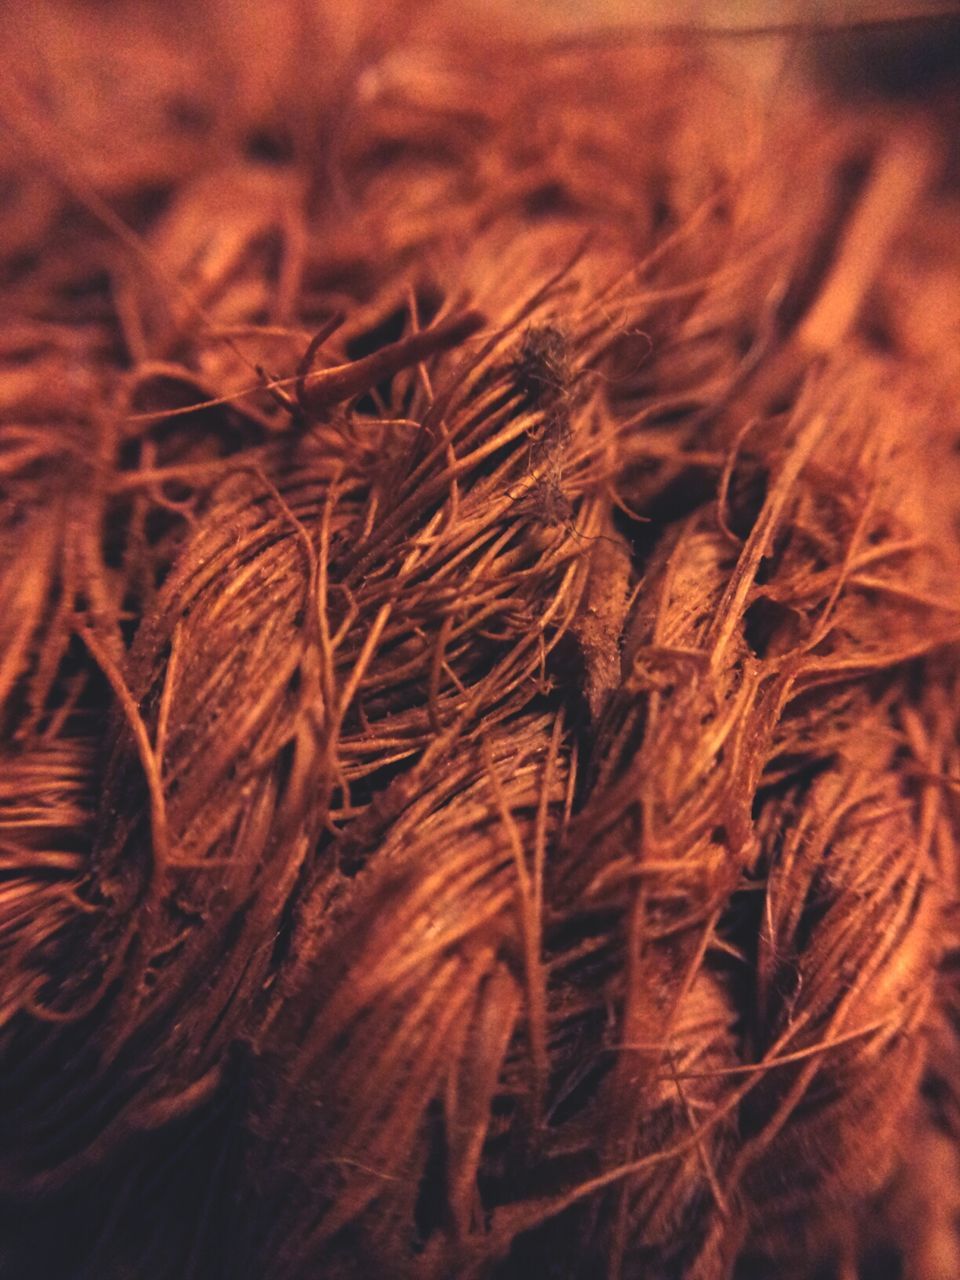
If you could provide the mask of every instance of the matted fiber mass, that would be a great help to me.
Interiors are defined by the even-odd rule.
[[[960,439],[960,222],[937,104],[872,108],[749,78],[708,39],[524,37],[441,6],[214,3],[200,10],[44,5],[2,20],[0,186],[0,1276],[13,1278],[587,1278],[878,1277],[947,1280],[960,1272],[957,864]]]

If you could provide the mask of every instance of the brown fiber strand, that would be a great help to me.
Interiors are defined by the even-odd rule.
[[[48,1],[0,21],[0,279],[0,1277],[502,1280],[528,1275],[617,1280],[844,1279],[889,1257],[909,1280],[948,1280],[960,1265],[960,859],[957,231],[951,92],[909,106],[852,106],[798,79],[764,89],[712,29],[555,35],[441,4],[110,6]]]

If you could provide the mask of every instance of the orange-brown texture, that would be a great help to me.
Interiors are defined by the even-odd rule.
[[[0,102],[0,1094],[0,1275],[7,1277],[685,1277],[865,1275],[886,1256],[916,1280],[954,1275],[960,1083],[957,1073],[957,445],[957,214],[935,107],[843,106],[809,89],[759,89],[695,39],[522,39],[441,6],[216,2],[190,10],[74,4],[6,14]]]

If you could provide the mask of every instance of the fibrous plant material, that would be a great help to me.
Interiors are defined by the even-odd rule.
[[[2,1277],[667,1277],[852,1276],[884,1251],[917,1280],[955,1275],[960,1116],[957,893],[958,369],[955,346],[929,319],[948,293],[949,165],[934,104],[868,113],[804,91],[746,89],[708,41],[535,39],[433,8],[274,5],[269,41],[244,5],[221,0],[194,17],[57,7],[5,18],[10,67],[0,86],[3,314],[0,333],[0,1268]],[[937,1189],[918,1151],[951,1183]]]

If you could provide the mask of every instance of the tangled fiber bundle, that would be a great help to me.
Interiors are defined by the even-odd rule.
[[[697,40],[529,40],[433,7],[247,6],[221,0],[189,14],[57,7],[4,18],[10,68],[0,83],[0,262],[6,303],[0,329],[0,1275],[12,1277],[620,1277],[879,1276],[886,1263],[919,1280],[959,1273],[960,1136],[957,743],[958,280],[949,164],[933,107],[863,112],[813,94],[759,92]]]

